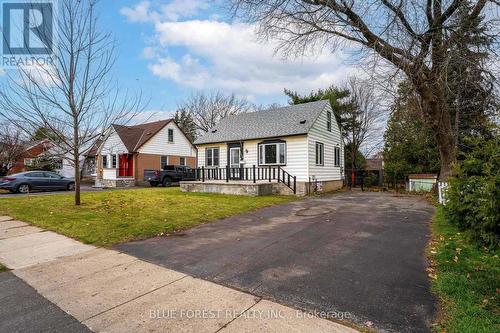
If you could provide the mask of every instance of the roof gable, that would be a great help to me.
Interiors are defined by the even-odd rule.
[[[172,119],[165,120],[131,126],[126,126],[114,124],[112,125],[114,129],[129,152],[135,152],[150,139],[154,136],[164,127],[172,121]]]
[[[200,144],[235,141],[296,135],[307,134],[320,114],[329,104],[328,100],[314,102],[295,105],[280,108],[228,116],[222,120],[213,128],[203,136],[195,141],[195,144]]]

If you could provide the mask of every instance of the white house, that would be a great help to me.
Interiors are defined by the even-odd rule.
[[[98,149],[96,155],[97,165],[96,186],[114,187],[131,186],[143,183],[144,170],[149,169],[157,170],[161,169],[166,165],[185,165],[194,168],[196,164],[196,149],[184,133],[172,119],[131,126],[112,125]]]
[[[203,136],[195,141],[198,151],[198,166],[204,169],[218,169],[218,172],[212,173],[212,177],[224,176],[220,169],[233,170],[230,178],[234,179],[234,172],[238,172],[238,180],[251,180],[253,176],[248,177],[248,172],[253,173],[254,165],[258,173],[264,173],[263,177],[257,176],[261,180],[266,178],[279,180],[290,175],[296,180],[297,193],[307,193],[313,191],[329,191],[343,187],[344,169],[344,148],[340,130],[329,101],[325,100],[263,111],[228,116]],[[266,176],[268,167],[270,175]]]

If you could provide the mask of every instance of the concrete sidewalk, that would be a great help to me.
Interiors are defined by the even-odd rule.
[[[13,273],[34,288],[47,299],[95,332],[256,332],[326,332],[353,333],[357,331],[334,322],[316,317],[255,296],[142,261],[132,256],[115,251],[85,245],[68,238],[14,221],[7,217],[0,217],[0,262],[14,269]]]

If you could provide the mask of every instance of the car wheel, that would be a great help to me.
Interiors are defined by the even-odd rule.
[[[22,184],[17,187],[17,192],[19,193],[21,193],[25,194],[30,192],[31,190],[31,186],[28,184]]]
[[[159,183],[155,181],[156,182],[150,182],[150,186],[152,187],[156,187],[160,184]]]
[[[67,190],[70,191],[74,191],[75,189],[75,183],[69,183],[67,186]]]
[[[166,187],[171,186],[172,182],[171,178],[167,177],[164,178],[162,183],[163,187]]]

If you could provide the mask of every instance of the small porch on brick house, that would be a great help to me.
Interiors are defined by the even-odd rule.
[[[290,174],[279,166],[258,166],[254,165],[251,167],[232,167],[228,166],[224,167],[207,168],[203,167],[194,169],[193,181],[184,181],[180,183],[181,190],[185,192],[204,192],[255,196],[277,194],[297,194],[297,177]]]
[[[134,154],[125,153],[125,154],[114,154],[110,156],[102,156],[102,162],[103,166],[101,175],[98,175],[98,179],[103,187],[120,187],[135,186]],[[106,160],[110,157],[110,161]]]

